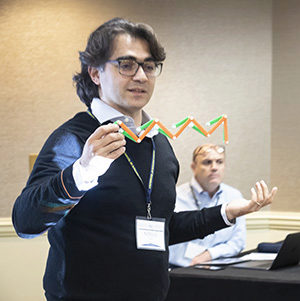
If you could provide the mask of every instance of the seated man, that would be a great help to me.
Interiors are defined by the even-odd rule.
[[[191,166],[194,175],[189,183],[185,183],[177,188],[177,195],[175,211],[199,210],[205,207],[213,207],[233,200],[242,198],[241,193],[236,189],[223,183],[225,164],[225,151],[224,147],[212,144],[205,144],[196,148],[193,153],[193,160]],[[236,255],[245,247],[246,230],[244,217],[238,217],[235,226],[221,230],[209,235],[203,239],[198,239],[191,241],[170,246],[170,252],[169,261],[172,266],[187,266],[201,263],[221,257],[228,257]]]

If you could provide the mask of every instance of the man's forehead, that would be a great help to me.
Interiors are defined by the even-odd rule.
[[[194,157],[200,154],[203,154],[208,153],[212,151],[214,151],[220,154],[225,153],[225,149],[224,147],[220,145],[208,144],[204,144],[200,146],[199,146],[194,150],[193,155]]]
[[[219,157],[223,158],[224,156],[224,152],[220,152],[222,153],[215,151],[217,150],[211,149],[208,150],[208,151],[198,154],[198,156],[203,157]]]
[[[201,160],[212,159],[224,159],[225,155],[223,150],[223,152],[220,152],[214,149],[209,149],[203,152],[198,153],[196,156],[197,157]]]
[[[150,50],[149,45],[147,41],[143,39],[138,37],[134,37],[126,33],[122,33],[117,35],[114,40],[112,49],[111,58],[115,59],[121,57],[135,57],[133,58],[144,60],[152,57]]]

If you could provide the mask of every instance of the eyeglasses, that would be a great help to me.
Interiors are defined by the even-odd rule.
[[[162,63],[159,63],[154,61],[150,61],[138,62],[134,59],[123,59],[119,58],[121,59],[112,60],[108,60],[107,63],[117,64],[118,66],[119,72],[121,75],[128,76],[128,77],[135,76],[140,66],[141,66],[144,72],[147,76],[148,77],[155,77],[159,76],[162,70]]]

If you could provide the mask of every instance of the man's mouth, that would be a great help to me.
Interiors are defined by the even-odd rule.
[[[146,93],[146,90],[139,88],[132,88],[127,90],[130,92],[135,93]]]

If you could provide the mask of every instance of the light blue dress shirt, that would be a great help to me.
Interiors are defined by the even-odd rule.
[[[216,259],[220,257],[228,257],[236,255],[242,251],[245,246],[246,232],[245,217],[239,217],[233,226],[218,231],[213,234],[209,235],[203,239],[198,239],[188,242],[173,245],[169,247],[170,252],[169,261],[172,264],[180,266],[189,266],[193,258],[206,250],[210,253],[212,259]],[[219,189],[211,199],[208,192],[204,191],[197,181],[193,177],[190,183],[186,183],[177,187],[177,196],[175,210],[176,212],[202,209],[206,207],[211,207],[223,204],[235,199],[239,199],[243,198],[241,193],[236,189],[228,185],[221,183]]]

